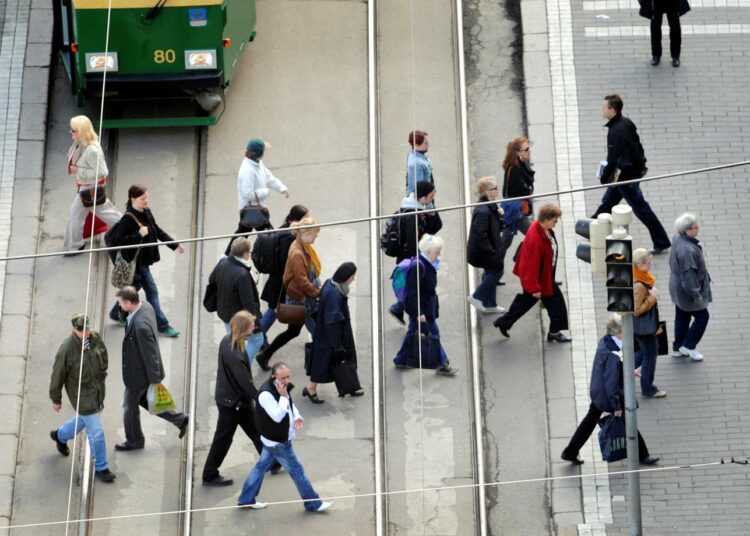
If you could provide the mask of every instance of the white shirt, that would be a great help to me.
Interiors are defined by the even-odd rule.
[[[266,207],[268,197],[270,192],[269,187],[281,193],[287,192],[287,187],[266,168],[262,161],[256,162],[246,157],[243,160],[238,173],[238,207],[241,211],[250,201],[252,205],[257,206],[259,201],[260,206]]]
[[[296,431],[294,427],[295,420],[301,417],[296,405],[290,403],[290,398],[281,395],[278,402],[269,391],[262,391],[258,398],[258,402],[274,422],[280,423],[288,413],[290,426],[287,440],[292,441],[296,436]],[[274,447],[280,443],[271,440],[261,435],[261,440],[263,444],[269,447]]]
[[[620,351],[622,351],[623,345],[623,341],[614,335],[610,335],[613,340],[618,347]]]

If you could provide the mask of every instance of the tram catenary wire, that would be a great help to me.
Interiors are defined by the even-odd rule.
[[[549,477],[544,477],[488,482],[481,484],[476,483],[387,491],[324,497],[320,500],[342,500],[395,495],[403,495],[436,491],[471,489],[479,487],[496,487],[509,485],[593,478],[605,476],[622,476],[634,473],[644,474],[649,473],[672,471],[680,471],[704,468],[713,468],[724,465],[748,465],[747,458],[739,458],[731,457],[728,461],[722,457],[719,461],[657,467],[651,467],[635,470],[628,470]],[[245,509],[249,506],[231,505],[180,510],[149,512],[64,521],[53,521],[13,525],[0,528],[0,530],[18,529],[67,524],[94,523],[102,521],[107,521],[173,515],[181,515],[204,512],[236,510]],[[271,501],[267,503],[268,507],[295,504],[300,504],[307,501],[300,499],[293,499],[282,501]]]
[[[744,160],[730,163],[665,174],[609,184],[588,186],[511,198],[494,201],[468,203],[437,208],[435,210],[441,212],[447,212],[508,201],[543,198],[564,195],[619,186],[638,184],[643,182],[663,180],[676,177],[697,174],[750,165],[750,160]],[[236,233],[177,239],[156,244],[134,245],[92,248],[84,250],[87,253],[93,253],[152,247],[159,245],[182,244],[225,239],[243,236],[253,236],[272,233],[281,231],[278,229],[255,231],[248,233]],[[393,213],[374,216],[369,216],[331,222],[322,222],[309,226],[299,226],[299,230],[312,227],[319,228],[370,222],[380,220],[413,216],[411,213]],[[0,257],[0,262],[61,256],[68,252],[63,250],[58,252],[40,253]]]

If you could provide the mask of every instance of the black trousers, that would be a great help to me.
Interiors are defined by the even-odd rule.
[[[509,310],[496,320],[494,325],[510,330],[514,323],[526,313],[541,299],[545,306],[550,320],[549,332],[554,333],[568,329],[568,319],[567,308],[564,297],[557,284],[553,284],[553,296],[537,298],[530,294],[525,292],[517,294],[510,306]]]
[[[590,437],[594,431],[603,412],[591,402],[589,410],[578,426],[568,445],[564,450],[562,455],[567,458],[574,458],[578,456],[580,450]],[[643,460],[649,456],[647,447],[639,431],[638,432],[638,440],[639,460]]]
[[[243,405],[238,409],[225,407],[218,405],[219,413],[216,431],[203,469],[203,481],[209,481],[219,477],[219,468],[223,462],[231,446],[236,429],[239,425],[254,445],[258,454],[262,452],[263,446],[260,435],[255,426],[253,408],[249,405]]]
[[[305,324],[294,325],[289,323],[286,330],[276,336],[263,352],[263,356],[266,361],[270,360],[274,353],[300,334]]]
[[[681,34],[680,17],[678,11],[678,0],[656,0],[654,3],[654,10],[650,25],[652,56],[657,57],[662,57],[662,32],[661,28],[663,17],[666,14],[670,30],[670,52],[672,58],[679,58],[681,49]]]

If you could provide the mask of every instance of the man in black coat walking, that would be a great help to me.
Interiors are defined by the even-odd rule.
[[[116,295],[120,306],[128,315],[122,350],[122,366],[125,388],[124,403],[124,425],[126,438],[125,442],[115,445],[116,450],[125,451],[143,449],[145,441],[141,427],[139,405],[148,410],[147,392],[150,385],[161,383],[165,377],[158,341],[157,323],[153,307],[147,302],[141,302],[138,292],[133,286],[125,286]],[[179,438],[183,438],[187,430],[190,415],[170,410],[156,414],[174,425],[179,429]]]
[[[627,181],[644,177],[647,171],[645,154],[634,124],[629,118],[622,116],[623,101],[619,95],[611,94],[604,97],[602,112],[603,117],[608,120],[605,126],[609,129],[607,137],[607,164],[601,174],[600,180],[602,184]],[[620,186],[612,186],[606,190],[600,205],[592,216],[595,220],[600,213],[611,213],[612,208],[625,199],[632,208],[634,213],[648,229],[653,243],[652,254],[659,254],[670,247],[670,240],[664,228],[643,195],[639,183]]]

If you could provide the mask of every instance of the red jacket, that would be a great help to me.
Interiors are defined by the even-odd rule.
[[[525,292],[531,294],[539,292],[545,297],[553,295],[553,266],[552,262],[553,252],[551,240],[544,228],[542,228],[538,221],[534,221],[525,236],[513,272],[520,278],[522,287]]]

